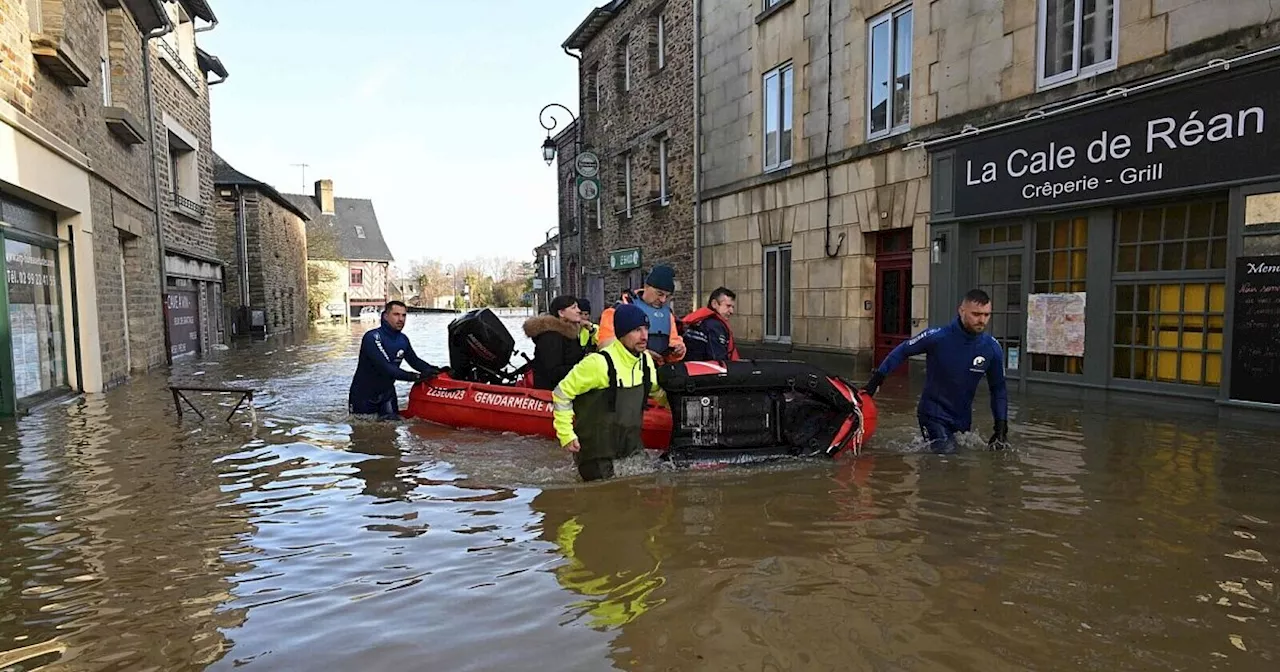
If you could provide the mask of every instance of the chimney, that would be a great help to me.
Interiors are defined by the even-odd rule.
[[[334,214],[334,207],[333,184],[332,180],[326,179],[315,181],[315,197],[320,207],[323,214]]]

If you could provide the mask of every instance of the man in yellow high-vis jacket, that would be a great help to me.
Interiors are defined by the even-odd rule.
[[[648,318],[640,309],[628,304],[618,307],[614,315],[615,340],[578,363],[553,390],[554,425],[560,444],[573,454],[580,475],[585,482],[614,476],[614,460],[628,457],[644,450],[641,434],[644,409],[650,395],[665,403],[665,395],[657,383],[656,366],[646,350],[648,338]]]

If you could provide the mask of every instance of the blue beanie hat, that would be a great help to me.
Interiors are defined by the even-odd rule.
[[[623,304],[616,307],[613,317],[614,332],[616,336],[620,337],[640,327],[648,325],[648,319],[644,312],[639,308],[630,304]]]
[[[645,280],[645,284],[664,291],[671,292],[675,291],[674,283],[675,279],[675,272],[670,266],[664,265],[658,265],[653,267]]]

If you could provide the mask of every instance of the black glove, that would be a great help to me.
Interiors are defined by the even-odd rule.
[[[873,397],[885,378],[878,370],[873,372],[868,381],[862,388],[862,391],[869,396]]]
[[[1009,446],[1008,439],[1008,425],[1007,420],[996,420],[995,425],[994,432],[988,442],[988,447],[993,450],[1003,450]]]

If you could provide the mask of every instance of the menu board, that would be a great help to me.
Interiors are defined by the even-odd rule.
[[[169,334],[171,357],[177,357],[196,353],[199,348],[199,327],[197,319],[196,292],[176,291],[172,289],[165,296],[167,327]]]
[[[1230,399],[1273,404],[1280,404],[1280,383],[1276,380],[1280,372],[1280,255],[1243,257],[1238,258],[1235,272]]]

